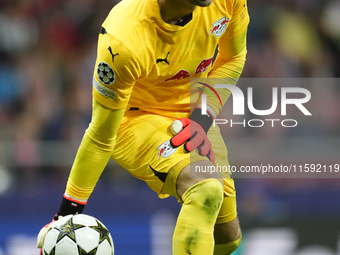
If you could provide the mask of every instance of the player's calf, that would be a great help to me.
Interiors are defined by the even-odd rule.
[[[177,255],[191,254],[202,255],[212,254],[214,249],[214,240],[213,235],[214,227],[223,199],[223,187],[218,179],[205,179],[198,182],[186,190],[182,196],[183,203],[176,226],[173,239],[173,252]]]
[[[238,219],[236,217],[235,219],[229,222],[224,223],[215,225],[214,234],[215,244],[214,255],[229,255],[236,250],[239,246],[241,242],[242,236],[240,228]]]
[[[242,235],[240,235],[240,237],[234,241],[228,243],[215,245],[214,251],[213,255],[231,255],[240,245],[242,237]]]

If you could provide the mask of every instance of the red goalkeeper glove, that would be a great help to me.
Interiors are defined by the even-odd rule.
[[[214,119],[212,115],[201,115],[201,109],[195,108],[190,117],[190,119],[186,118],[178,119],[183,125],[183,129],[181,130],[171,129],[174,130],[176,135],[170,139],[170,144],[174,147],[178,147],[184,144],[185,151],[189,152],[193,151],[197,148],[198,153],[203,156],[207,156],[212,163],[215,164],[215,155],[212,149],[211,143],[207,137],[207,133],[212,124]]]
[[[39,233],[37,239],[37,245],[38,249],[43,247],[44,240],[47,233],[52,227],[56,225],[58,220],[64,216],[71,214],[81,214],[87,202],[83,202],[79,201],[73,199],[68,196],[64,195],[63,198],[62,202],[57,214],[54,216],[53,220],[42,228]],[[42,255],[42,249],[40,249],[39,255]]]

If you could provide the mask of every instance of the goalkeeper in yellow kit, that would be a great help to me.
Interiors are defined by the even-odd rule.
[[[201,174],[194,179],[189,173],[196,166],[228,165],[227,151],[217,126],[212,128],[213,119],[218,115],[230,92],[224,89],[214,89],[213,78],[237,80],[243,69],[246,53],[246,32],[249,19],[245,0],[124,0],[113,8],[103,24],[99,35],[97,59],[95,66],[93,81],[93,110],[91,124],[85,133],[72,168],[58,216],[81,213],[110,157],[124,167],[134,176],[143,180],[162,198],[172,195],[176,197],[182,205],[173,236],[173,254],[218,255],[231,254],[240,244],[241,234],[236,211],[236,198],[233,180],[227,177],[222,179],[221,173]],[[220,101],[207,97],[207,115],[202,115],[199,104],[201,89],[210,89]],[[171,125],[177,118],[181,121],[184,129],[174,136],[171,131]],[[197,83],[190,89],[190,78],[209,78],[206,83]],[[38,235],[38,247],[42,245],[47,226]],[[213,57],[218,44],[219,52],[213,65]]]

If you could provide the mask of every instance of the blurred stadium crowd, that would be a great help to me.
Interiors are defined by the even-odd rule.
[[[91,111],[92,78],[96,54],[97,38],[100,26],[110,10],[118,1],[111,0],[0,0],[0,143],[5,144],[10,141],[10,147],[2,146],[0,150],[1,155],[10,155],[10,159],[0,155],[0,166],[10,161],[17,171],[16,177],[23,185],[31,181],[40,173],[45,171],[35,167],[41,159],[37,145],[37,141],[67,141],[80,140],[90,121]],[[251,21],[249,28],[247,63],[242,77],[253,78],[340,78],[340,2],[336,0],[251,0],[248,4]],[[320,114],[326,121],[321,134],[340,135],[340,85],[324,87],[320,85],[314,90],[323,100],[312,108],[316,110],[321,103],[331,110]],[[251,135],[248,129],[237,128],[230,134],[240,137]],[[261,132],[261,138],[271,137],[272,132]],[[69,170],[69,166],[65,171],[61,171],[64,178]],[[7,149],[12,152],[6,154]]]
[[[102,22],[116,1],[102,0],[103,1],[85,0],[60,1],[52,0],[0,0],[0,139],[12,139],[16,141],[42,139],[69,139],[81,137],[88,124],[91,112],[91,81],[96,53],[97,35]],[[248,3],[251,20],[249,30],[248,55],[243,77],[340,77],[340,2],[333,0],[297,0],[281,1],[255,0]]]
[[[29,1],[6,0],[0,2],[0,99],[1,139],[27,140],[42,139],[68,139],[81,136],[85,128],[88,124],[91,112],[91,83],[96,53],[96,43],[98,33],[101,23],[115,2],[109,1],[78,0],[72,1],[37,0]]]

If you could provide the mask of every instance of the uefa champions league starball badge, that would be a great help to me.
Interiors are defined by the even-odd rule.
[[[97,74],[100,81],[101,82],[105,85],[110,85],[114,83],[115,81],[115,73],[113,69],[110,65],[105,62],[100,62],[97,67]]]

